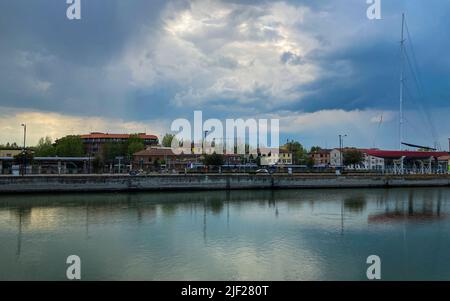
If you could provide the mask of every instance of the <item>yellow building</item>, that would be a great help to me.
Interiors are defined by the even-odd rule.
[[[21,153],[23,151],[20,149],[8,149],[4,148],[6,149],[0,149],[0,157],[13,157]]]
[[[264,148],[260,148],[259,150],[261,162],[259,163],[263,166],[280,165],[291,165],[293,164],[292,157],[292,153],[286,150],[281,148],[277,149]]]
[[[293,163],[292,153],[287,150],[280,148],[279,151],[279,164],[285,164],[292,165]]]

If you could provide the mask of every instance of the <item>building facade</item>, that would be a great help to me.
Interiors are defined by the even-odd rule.
[[[335,168],[342,166],[344,158],[344,153],[349,150],[356,150],[361,152],[363,156],[363,161],[359,164],[347,165],[346,168],[353,170],[376,170],[380,171],[384,170],[385,162],[384,158],[377,156],[370,152],[371,150],[366,149],[346,148],[342,150],[342,157],[341,154],[341,150],[336,148],[330,151],[330,166]]]
[[[141,169],[146,171],[157,170],[162,168],[171,169],[176,169],[181,170],[185,168],[188,168],[194,164],[201,163],[201,156],[194,154],[177,154],[173,152],[172,148],[168,147],[149,147],[146,149],[138,152],[133,155],[133,169]]]
[[[285,149],[281,148],[277,149],[261,148],[262,149],[258,149],[258,154],[260,158],[260,164],[261,166],[284,165],[292,165],[293,163],[293,158],[292,153]]]
[[[85,135],[80,136],[83,142],[84,148],[86,154],[92,157],[97,156],[102,156],[105,144],[110,143],[127,143],[128,139],[134,134],[112,134],[96,132],[92,132],[92,133]],[[142,139],[146,147],[156,145],[158,144],[158,137],[154,135],[148,135],[145,133],[138,133],[137,136]]]
[[[22,149],[8,148],[2,148],[4,149],[0,149],[0,157],[13,157],[22,153]]]
[[[341,152],[340,150],[335,148],[330,151],[330,166],[335,168],[338,167],[342,166],[341,159]]]
[[[313,159],[314,163],[314,167],[326,167],[331,165],[331,151],[333,150],[327,149],[323,149],[310,153],[310,157]]]

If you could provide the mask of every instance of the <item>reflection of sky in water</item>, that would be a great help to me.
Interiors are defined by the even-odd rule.
[[[179,193],[87,194],[0,196],[0,279],[65,279],[65,258],[74,253],[82,258],[82,279],[215,280],[313,280],[364,279],[367,266],[365,262],[368,255],[375,254],[382,258],[382,279],[450,279],[450,221],[446,218],[449,212],[450,188],[417,188],[413,189],[294,190],[278,191],[227,191]]]

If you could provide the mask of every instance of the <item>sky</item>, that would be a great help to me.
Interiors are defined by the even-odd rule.
[[[81,20],[69,20],[66,16],[66,0],[0,0],[0,144],[22,141],[23,130],[19,124],[27,123],[27,145],[36,144],[40,137],[49,136],[54,139],[70,134],[83,134],[95,131],[114,133],[146,132],[160,136],[169,132],[172,121],[179,118],[193,119],[194,110],[202,110],[204,119],[248,118],[276,118],[280,120],[280,144],[289,139],[297,140],[306,146],[338,147],[338,134],[346,134],[344,145],[398,149],[398,141],[401,13],[405,12],[409,35],[404,43],[410,63],[416,62],[417,70],[414,77],[405,61],[404,142],[433,146],[437,141],[443,149],[448,150],[450,100],[450,58],[448,51],[450,44],[450,2],[441,0],[381,0],[381,20],[369,20],[366,13],[369,6],[365,0],[309,0],[285,1],[233,0],[229,1],[207,0],[190,1],[152,0],[81,0]]]

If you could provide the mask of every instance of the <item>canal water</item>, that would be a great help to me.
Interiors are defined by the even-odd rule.
[[[81,260],[81,280],[366,280],[367,260],[368,255],[378,255],[381,260],[381,277],[385,280],[450,280],[450,188],[413,188],[409,189],[382,189],[219,191],[207,192],[20,195],[0,195],[0,280],[66,280],[66,260],[69,255],[78,255]]]

